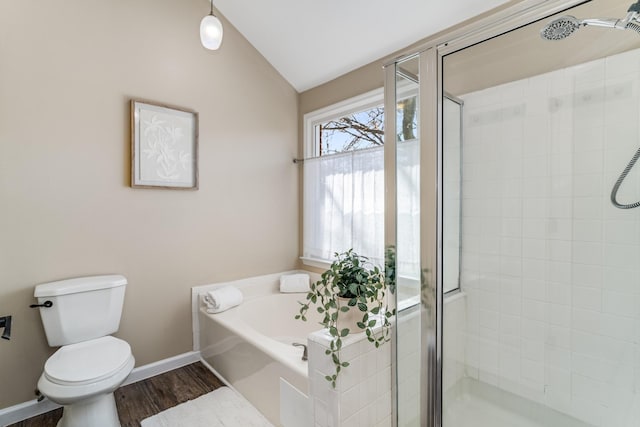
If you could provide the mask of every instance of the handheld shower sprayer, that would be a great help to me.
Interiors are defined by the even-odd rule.
[[[544,40],[556,41],[565,39],[574,33],[577,29],[587,26],[592,26],[625,30],[630,29],[640,34],[640,0],[638,0],[630,6],[625,17],[621,19],[603,19],[597,18],[580,20],[572,16],[567,15],[554,19],[541,29],[540,34]],[[628,204],[620,203],[617,199],[617,194],[620,187],[635,164],[640,157],[640,147],[634,155],[622,172],[613,187],[611,192],[610,199],[612,203],[616,208],[623,209],[630,209],[640,207],[640,201]]]
[[[568,37],[581,27],[591,26],[624,30],[630,29],[640,34],[640,0],[630,6],[625,17],[621,19],[609,18],[592,18],[580,20],[571,15],[565,15],[553,20],[540,30],[540,34],[543,39],[553,41],[563,40]]]

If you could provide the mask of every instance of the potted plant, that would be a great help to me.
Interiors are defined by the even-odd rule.
[[[331,336],[330,348],[325,351],[330,356],[335,366],[335,373],[325,377],[335,389],[337,378],[342,369],[348,367],[350,363],[341,361],[340,352],[344,338],[350,334],[365,332],[367,340],[377,347],[390,339],[391,318],[395,313],[395,309],[390,311],[386,303],[387,289],[393,290],[385,280],[385,276],[379,267],[372,265],[366,257],[359,255],[351,249],[343,253],[335,253],[335,259],[328,270],[322,273],[320,280],[312,284],[304,302],[300,302],[301,306],[299,313],[295,318],[306,321],[306,314],[312,305],[316,305],[316,309],[323,317],[321,323]],[[352,323],[347,319],[355,314],[356,320]],[[379,326],[381,331],[373,332]]]

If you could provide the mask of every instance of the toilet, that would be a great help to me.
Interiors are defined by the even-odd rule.
[[[46,362],[37,386],[41,394],[64,407],[62,416],[57,427],[120,427],[118,415],[113,392],[122,384],[133,369],[135,361],[128,343],[110,335],[118,330],[127,282],[126,278],[119,274],[76,278],[41,284],[35,287],[34,297],[38,299],[38,305],[48,344],[53,347],[61,346]]]

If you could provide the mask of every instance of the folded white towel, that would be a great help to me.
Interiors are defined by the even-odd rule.
[[[280,278],[280,292],[287,293],[297,293],[308,292],[310,291],[309,282],[309,274],[299,273],[297,274],[292,274],[282,275]]]
[[[208,313],[218,313],[227,310],[240,304],[243,302],[243,296],[240,290],[233,286],[224,286],[212,290],[206,293],[203,298],[203,302],[206,304]]]

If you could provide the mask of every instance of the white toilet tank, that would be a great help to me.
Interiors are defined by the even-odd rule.
[[[40,305],[50,301],[52,306],[39,308],[46,336],[50,346],[60,346],[89,340],[112,334],[118,330],[123,304],[127,281],[125,277],[120,275],[105,275],[75,278],[36,285],[34,295]]]

